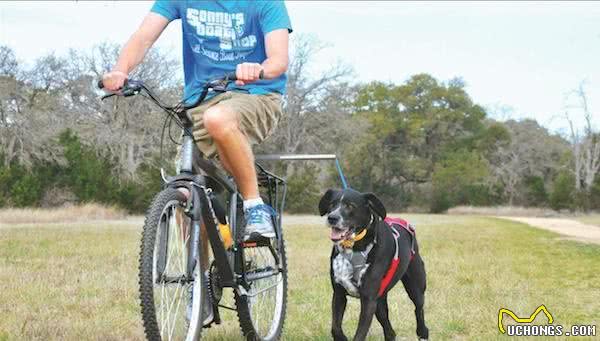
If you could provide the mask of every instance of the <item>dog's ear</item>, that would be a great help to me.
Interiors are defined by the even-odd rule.
[[[318,206],[319,210],[319,214],[322,216],[329,212],[328,211],[328,210],[333,199],[338,191],[333,189],[328,189],[325,194],[321,198]]]
[[[385,208],[380,199],[375,196],[375,194],[371,193],[365,193],[363,195],[368,202],[369,203],[369,207],[378,215],[384,220],[387,215],[387,213]]]

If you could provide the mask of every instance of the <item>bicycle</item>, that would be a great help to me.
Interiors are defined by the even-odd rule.
[[[285,180],[269,172],[256,162],[260,192],[264,201],[275,208],[276,214],[272,217],[277,237],[244,242],[242,200],[235,183],[209,160],[204,158],[196,147],[192,133],[192,120],[187,114],[187,109],[200,104],[211,91],[220,92],[227,91],[227,85],[237,78],[231,73],[205,84],[198,100],[192,107],[186,107],[183,101],[172,107],[164,105],[153,92],[138,80],[128,80],[119,92],[108,94],[101,97],[144,95],[167,113],[162,135],[169,119],[169,128],[174,121],[182,130],[180,170],[176,176],[166,176],[162,168],[163,188],[154,198],[147,212],[142,234],[139,265],[139,285],[141,310],[145,334],[149,340],[196,340],[200,338],[202,329],[221,322],[219,308],[236,310],[242,332],[247,340],[278,340],[282,333],[287,303],[287,264],[281,220],[287,188]],[[225,287],[233,288],[235,308],[219,304]],[[208,303],[208,295],[212,304],[213,320],[209,325],[203,326],[202,307]],[[209,245],[212,253],[208,262],[203,262],[202,255],[210,253],[202,245]],[[201,229],[203,223],[208,241],[203,243]],[[179,188],[185,188],[190,195],[186,196]],[[102,90],[103,84],[99,80],[98,87]],[[191,304],[191,315],[187,310]]]

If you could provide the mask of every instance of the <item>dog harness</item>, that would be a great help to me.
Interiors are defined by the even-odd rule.
[[[360,287],[362,278],[366,272],[370,264],[366,263],[368,255],[376,242],[376,240],[366,247],[364,251],[353,251],[351,247],[347,247],[343,244],[337,246],[339,252],[332,262],[334,281],[344,287],[350,296],[355,297],[359,297],[358,287]],[[397,218],[385,218],[386,225],[391,228],[395,243],[395,248],[394,257],[389,267],[380,284],[378,293],[378,297],[381,297],[391,282],[400,263],[398,242],[400,235],[400,229],[404,229],[408,231],[412,237],[411,256],[410,260],[413,259],[415,252],[414,244],[415,238],[415,231],[413,226],[403,219]],[[365,233],[366,229],[359,233],[361,240]]]
[[[375,244],[371,242],[365,249],[364,251],[354,251],[350,248],[345,248],[338,245],[338,254],[333,260],[332,265],[335,282],[341,284],[346,290],[351,297],[359,297],[358,287],[360,287],[362,278],[366,272],[369,266],[366,262],[369,253]]]
[[[391,282],[395,274],[397,269],[400,262],[399,253],[399,246],[398,242],[400,235],[400,228],[408,231],[411,236],[411,256],[409,262],[414,258],[415,252],[415,231],[414,227],[405,220],[400,218],[394,218],[386,217],[384,221],[391,229],[392,233],[394,236],[395,244],[396,246],[394,258],[393,258],[389,268],[382,280],[378,293],[378,297],[381,297]]]

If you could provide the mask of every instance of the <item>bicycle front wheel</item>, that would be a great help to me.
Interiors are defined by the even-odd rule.
[[[256,340],[265,341],[278,340],[281,336],[285,317],[287,301],[287,263],[283,236],[280,234],[280,240],[274,240],[268,245],[257,243],[251,243],[243,247],[245,270],[245,276],[248,282],[250,289],[244,294],[235,293],[235,299],[241,330],[248,340]]]
[[[194,241],[191,220],[184,212],[185,196],[176,189],[170,188],[162,191],[156,196],[147,214],[142,236],[139,271],[140,297],[142,316],[145,332],[148,340],[196,340],[200,337],[201,329],[200,307],[205,299],[203,288],[205,284],[201,275],[202,271],[198,256],[194,257],[190,255],[191,246]]]

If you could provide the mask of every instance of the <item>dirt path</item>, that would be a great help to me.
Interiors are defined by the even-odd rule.
[[[496,218],[506,219],[524,223],[535,227],[548,230],[567,236],[567,239],[575,240],[582,242],[600,244],[600,227],[588,224],[585,224],[574,220],[561,218],[540,218],[499,216]]]

